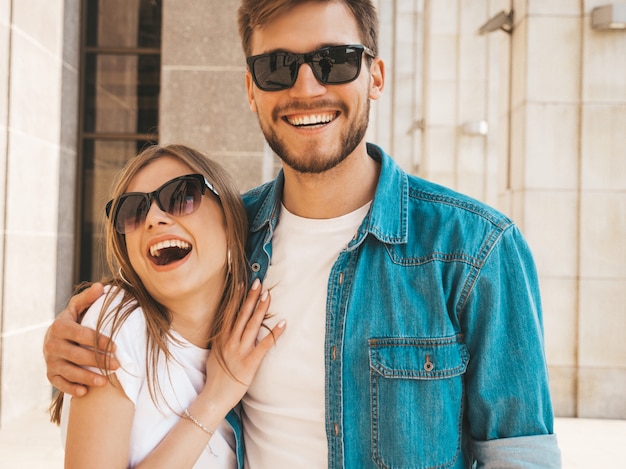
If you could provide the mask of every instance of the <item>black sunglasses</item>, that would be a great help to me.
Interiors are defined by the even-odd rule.
[[[112,222],[117,232],[121,234],[126,234],[132,232],[144,222],[151,206],[153,199],[162,211],[174,216],[182,216],[190,214],[196,211],[200,205],[202,197],[208,187],[218,198],[220,196],[212,184],[208,182],[202,174],[191,174],[178,177],[168,181],[151,193],[133,192],[122,194],[119,198],[111,200],[106,204],[106,215]],[[110,216],[113,208],[114,214]]]
[[[343,84],[348,83],[356,79],[360,72],[363,53],[373,58],[375,55],[372,50],[362,45],[339,45],[335,46],[329,46],[307,53],[299,54],[279,51],[247,57],[246,61],[254,81],[258,88],[264,91],[275,91],[287,89],[293,86],[296,80],[300,66],[305,63],[309,64],[317,80],[323,84]]]

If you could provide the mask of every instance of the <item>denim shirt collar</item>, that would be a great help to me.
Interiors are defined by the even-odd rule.
[[[369,211],[359,229],[358,234],[351,243],[349,248],[359,245],[369,232],[382,242],[390,244],[399,244],[406,243],[408,234],[408,205],[409,187],[407,174],[401,170],[389,155],[376,145],[368,143],[367,148],[368,155],[381,164],[381,170],[374,199]],[[281,169],[275,180],[269,183],[270,187],[255,216],[250,222],[250,232],[257,232],[269,224],[272,233],[277,225],[284,183],[284,174]]]

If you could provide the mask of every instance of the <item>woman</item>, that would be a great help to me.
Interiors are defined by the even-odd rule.
[[[257,344],[258,333],[268,309],[269,297],[256,280],[244,301],[247,270],[244,248],[247,228],[245,211],[238,191],[224,170],[195,150],[179,145],[150,147],[128,163],[119,175],[106,208],[107,261],[113,275],[102,298],[88,310],[82,322],[111,338],[109,352],[113,355],[112,342],[116,343],[115,356],[122,367],[107,374],[110,383],[103,388],[93,388],[83,397],[64,396],[61,424],[66,434],[66,467],[192,467],[235,468],[241,461],[233,429],[239,424],[234,411],[227,415],[244,394],[265,354],[284,330],[284,320]],[[59,398],[52,408],[53,420],[58,422],[61,403]]]

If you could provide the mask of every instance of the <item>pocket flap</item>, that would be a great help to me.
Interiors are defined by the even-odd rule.
[[[435,379],[456,376],[465,372],[469,360],[469,356],[466,346],[455,336],[440,338],[374,338],[369,340],[369,351],[370,367],[385,378],[408,379]]]

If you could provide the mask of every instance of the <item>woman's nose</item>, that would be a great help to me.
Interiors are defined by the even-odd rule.
[[[158,203],[152,199],[150,207],[146,216],[145,225],[147,229],[149,229],[157,225],[170,223],[172,219],[167,213],[160,208]]]

